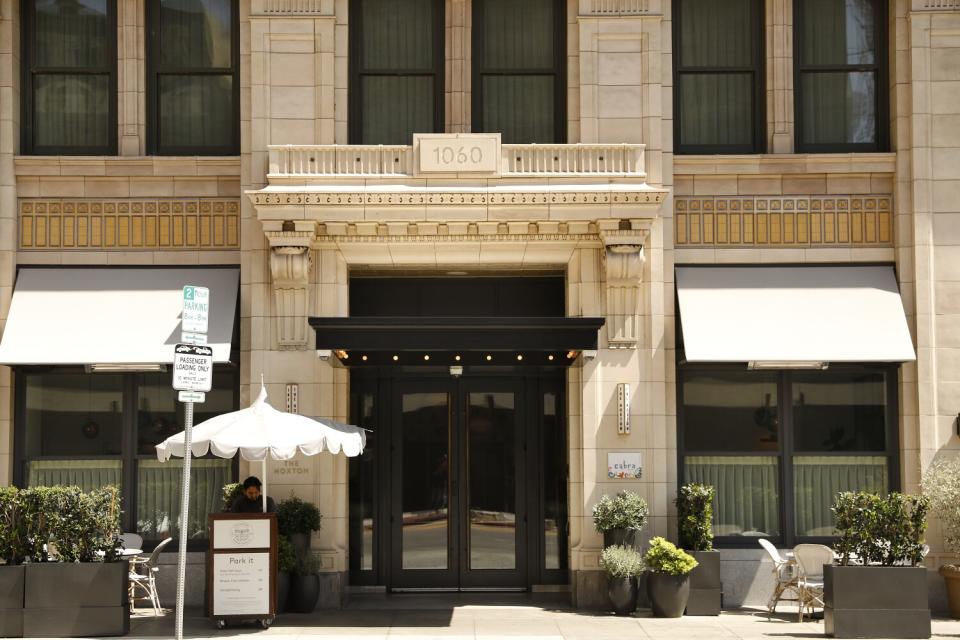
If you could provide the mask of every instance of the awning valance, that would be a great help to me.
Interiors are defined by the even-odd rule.
[[[746,266],[730,267],[676,267],[676,282],[685,357],[688,362],[745,362],[765,366],[799,366],[835,362],[899,362],[915,360],[915,354],[893,268],[886,266]]]
[[[174,345],[180,341],[183,285],[206,286],[210,291],[208,343],[214,350],[214,362],[229,362],[239,286],[239,269],[233,268],[25,268],[19,270],[7,321],[0,343],[0,363],[12,365],[84,365],[101,364],[146,365],[172,363]]]
[[[604,323],[604,318],[582,317],[324,317],[315,317],[308,320],[316,333],[316,345],[318,349],[364,350],[373,351],[408,351],[412,350],[441,351],[463,350],[524,351],[548,351],[589,350],[597,348],[598,330]]]

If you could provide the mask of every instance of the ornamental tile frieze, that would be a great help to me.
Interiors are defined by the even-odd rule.
[[[632,191],[582,191],[574,192],[560,191],[544,192],[528,191],[506,192],[472,192],[460,191],[451,193],[368,192],[283,193],[254,192],[249,195],[255,206],[460,206],[519,205],[606,205],[621,204],[660,205],[666,196],[666,190],[652,190]]]

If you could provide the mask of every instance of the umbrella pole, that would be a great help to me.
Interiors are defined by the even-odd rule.
[[[262,505],[264,514],[266,512],[267,502],[267,458],[269,454],[269,450],[265,455],[262,468],[263,482],[262,481],[263,486]]]

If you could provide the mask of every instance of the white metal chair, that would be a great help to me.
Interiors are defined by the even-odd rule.
[[[799,614],[798,621],[802,622],[805,608],[812,614],[814,607],[824,607],[824,573],[823,566],[833,564],[834,554],[832,549],[824,545],[814,544],[799,544],[794,549],[794,555],[799,571],[798,581],[799,601]]]
[[[129,576],[130,584],[130,590],[129,595],[131,611],[135,610],[135,601],[149,599],[154,609],[155,616],[160,614],[159,596],[156,587],[156,575],[159,571],[158,564],[159,554],[174,538],[168,537],[157,545],[148,557],[131,559]],[[137,594],[142,591],[142,595]]]
[[[121,542],[124,549],[142,549],[143,543],[143,538],[139,534],[133,533],[124,533],[120,535]]]
[[[781,601],[800,601],[799,592],[798,577],[794,569],[794,563],[782,557],[774,545],[767,538],[760,538],[758,541],[760,545],[769,555],[774,565],[773,571],[775,583],[774,590],[767,604],[768,618],[775,612],[777,604]],[[790,598],[784,597],[789,591],[794,597]]]

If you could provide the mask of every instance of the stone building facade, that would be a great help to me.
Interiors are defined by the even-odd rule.
[[[869,386],[856,410],[828,389],[821,408],[844,405],[853,422],[879,420],[880,444],[814,445],[832,454],[870,455],[874,476],[857,484],[915,492],[930,462],[957,449],[960,370],[960,4],[954,0],[695,2],[691,0],[540,0],[522,20],[550,20],[531,32],[553,46],[549,61],[502,36],[532,67],[517,72],[497,57],[497,10],[510,17],[502,2],[471,0],[408,1],[411,16],[423,13],[433,46],[425,66],[369,62],[402,45],[390,39],[404,23],[357,0],[93,0],[62,3],[102,15],[104,43],[107,52],[84,71],[102,76],[106,99],[78,106],[44,90],[42,78],[71,73],[37,55],[52,2],[0,0],[0,321],[13,328],[24,274],[54,267],[64,283],[131,269],[238,273],[237,317],[228,319],[225,408],[247,406],[263,380],[273,404],[309,415],[361,421],[367,351],[379,415],[405,416],[399,389],[418,373],[406,364],[457,366],[462,349],[468,379],[529,380],[561,360],[558,419],[563,426],[561,509],[548,513],[544,475],[525,484],[542,488],[497,509],[476,509],[450,476],[431,512],[448,537],[427,581],[410,574],[394,520],[418,510],[383,495],[402,471],[386,441],[371,444],[381,463],[325,455],[270,465],[268,487],[276,499],[297,495],[319,505],[325,518],[312,543],[326,581],[324,606],[337,606],[352,590],[485,586],[570,591],[576,605],[600,603],[599,536],[590,511],[602,494],[632,488],[650,502],[649,535],[676,536],[674,499],[683,480],[722,478],[724,463],[751,469],[782,488],[733,485],[762,493],[752,515],[718,520],[727,605],[765,603],[770,574],[751,535],[768,535],[784,546],[826,535],[820,522],[799,529],[802,466],[824,461],[802,452],[798,406],[832,384]],[[913,354],[860,352],[849,358],[705,358],[699,370],[678,295],[678,275],[723,266],[775,269],[827,268],[821,288],[861,267],[894,273]],[[462,346],[418,344],[409,325],[353,348],[345,342],[359,305],[393,317],[466,315],[439,304],[440,313],[377,311],[378,299],[359,299],[364,278],[390,291],[390,280],[436,284],[459,278],[472,282],[555,278],[563,317],[603,319],[594,345],[570,338],[521,344],[502,337],[523,333],[492,320],[502,333]],[[69,428],[42,418],[57,397],[92,399],[114,392],[117,443],[90,457],[116,459],[130,499],[143,507],[149,442],[142,399],[164,387],[134,363],[112,370],[117,382],[69,383],[43,401],[44,375],[97,376],[93,360],[28,353],[23,333],[4,332],[0,381],[0,483],[29,484],[47,461],[70,456],[28,443],[30,430]],[[775,435],[755,447],[693,446],[696,409],[744,411],[715,381],[758,392],[750,416]],[[507,514],[518,543],[503,583],[485,573],[470,580],[468,531],[481,536],[481,510]],[[207,15],[205,34],[208,52],[176,55],[160,34],[173,12]],[[810,27],[831,10],[847,17],[850,37],[840,62],[815,57]],[[777,310],[762,305],[730,311],[780,327],[782,342],[816,340]],[[605,473],[608,454],[641,453],[642,477],[626,479]],[[71,332],[73,310],[54,306],[62,349],[86,339]],[[734,289],[729,306],[751,304],[736,268],[711,286]],[[67,141],[70,128],[106,122],[101,144]],[[830,324],[867,330],[877,317],[828,318],[822,342],[837,341]],[[810,102],[818,86],[843,86],[848,99],[841,105]],[[934,520],[927,563],[934,570],[947,558]],[[53,120],[45,110],[93,109],[93,120]],[[534,75],[546,83],[512,94],[504,86]],[[710,21],[740,29],[718,45]],[[380,76],[430,78],[433,84],[391,84]],[[380,487],[367,507],[357,495],[365,481]],[[449,455],[468,449],[463,434],[448,436]],[[846,74],[839,85],[817,85],[816,73]],[[193,599],[201,598],[202,558],[195,561]],[[258,472],[242,461],[215,478]],[[717,332],[707,339],[734,345],[745,336]],[[629,388],[626,431],[617,393]],[[840,128],[819,124],[826,111],[845,121]],[[473,433],[453,412],[447,427]],[[178,109],[196,118],[190,127],[176,122]],[[893,344],[902,336],[881,334],[873,344]],[[407,309],[385,294],[383,309]],[[867,377],[843,378],[848,363]],[[708,61],[712,46],[732,54]],[[219,91],[196,77],[219,78]],[[478,317],[523,315],[501,310]]]

